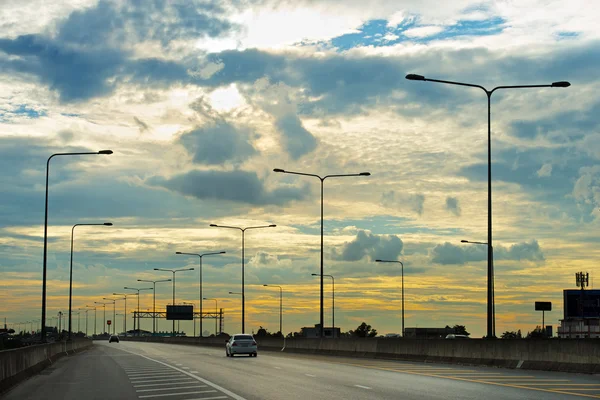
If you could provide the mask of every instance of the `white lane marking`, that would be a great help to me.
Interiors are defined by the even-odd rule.
[[[309,374],[305,374],[306,376],[311,377],[316,377],[316,375]]]
[[[356,387],[369,390],[371,389],[370,387],[359,385],[353,385]]]
[[[172,388],[173,387],[164,388],[143,389],[136,390],[136,392],[144,392],[159,391],[172,390],[189,389],[204,388],[208,386],[206,385],[195,385],[193,386],[182,387]]]
[[[164,372],[148,374],[127,374],[129,378],[136,379],[134,378],[147,377],[156,377],[166,375],[172,375],[179,374],[178,372],[174,371],[164,371]]]
[[[275,366],[274,368],[276,369],[280,369],[279,370],[283,368]]]
[[[189,371],[192,373],[198,373],[198,371]]]
[[[171,393],[161,394],[145,395],[141,395],[137,397],[139,398],[150,398],[159,397],[176,396],[192,394],[211,393],[216,392],[216,390],[208,390],[204,391],[187,392],[183,393]]]
[[[132,351],[122,349],[122,350],[149,360],[173,369],[183,373],[193,378],[217,389],[236,400],[246,400],[245,398],[234,393],[229,390],[222,387],[203,378],[196,376],[191,373],[168,364],[158,360],[153,359],[147,356],[132,352]]]
[[[178,381],[185,380],[189,380],[189,378],[185,378],[181,377],[183,378],[165,378],[153,380],[143,380],[139,381],[135,380],[130,380],[131,383],[140,383],[165,382]]]
[[[188,379],[185,381],[179,382],[161,383],[153,384],[133,385],[134,388],[143,387],[157,386],[174,385],[186,385],[194,383],[189,381],[193,381],[192,379]]]
[[[209,400],[224,399],[228,397],[224,396],[217,396],[215,397],[205,397],[193,399],[184,399],[187,400]]]

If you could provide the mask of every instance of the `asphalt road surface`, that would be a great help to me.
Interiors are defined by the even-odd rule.
[[[24,400],[35,399],[60,400],[124,399],[173,400],[214,400],[218,399],[255,400],[284,399],[342,399],[346,400],[383,399],[437,399],[441,400],[456,399],[490,400],[501,399],[538,399],[542,400],[588,398],[600,398],[600,380],[599,376],[438,364],[278,353],[274,352],[260,352],[257,358],[244,356],[226,357],[224,349],[165,344],[128,342],[110,343],[96,341],[94,347],[81,353],[63,358],[47,369],[17,386],[3,396],[2,400]]]

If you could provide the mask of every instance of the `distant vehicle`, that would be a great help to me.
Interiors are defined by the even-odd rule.
[[[448,334],[446,337],[446,339],[470,339],[470,337],[466,335],[458,334]]]
[[[226,357],[232,357],[237,354],[247,354],[256,357],[257,355],[257,344],[252,335],[244,334],[236,334],[226,341]]]
[[[109,343],[110,343],[114,342],[119,343],[119,337],[115,335],[111,335],[109,339]]]

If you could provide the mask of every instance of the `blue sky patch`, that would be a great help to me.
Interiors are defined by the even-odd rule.
[[[26,105],[22,104],[17,107],[13,112],[15,114],[19,115],[23,115],[33,119],[36,119],[47,115],[47,113],[43,110],[38,110],[31,108]]]
[[[506,21],[500,17],[494,17],[482,20],[459,20],[456,24],[448,26],[441,26],[442,31],[434,34],[422,37],[417,37],[406,32],[412,29],[426,27],[430,25],[421,25],[417,16],[408,18],[395,27],[388,25],[388,21],[380,19],[368,21],[358,28],[359,32],[351,33],[339,36],[331,40],[330,44],[341,51],[363,46],[373,46],[377,47],[393,45],[402,42],[413,42],[426,43],[435,40],[440,40],[465,36],[485,36],[498,34],[504,30]]]

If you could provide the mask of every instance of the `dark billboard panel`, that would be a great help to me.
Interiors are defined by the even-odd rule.
[[[166,320],[193,320],[193,305],[167,305],[167,313]]]
[[[583,300],[582,297],[582,291],[577,289],[563,290],[564,302],[564,318],[579,318],[583,315],[584,318],[600,317],[600,290],[583,290]]]

